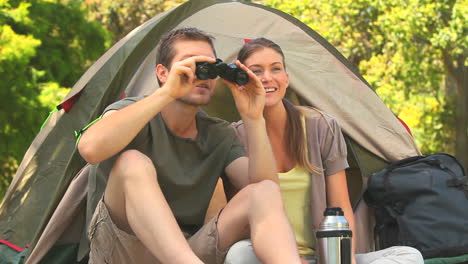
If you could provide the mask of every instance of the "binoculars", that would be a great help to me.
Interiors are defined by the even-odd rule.
[[[203,62],[196,62],[196,69],[195,73],[198,79],[203,80],[209,79],[213,79],[219,76],[220,77],[226,80],[237,84],[242,85],[246,84],[249,80],[248,74],[235,64],[228,64],[224,63],[221,59],[217,59],[215,63]]]

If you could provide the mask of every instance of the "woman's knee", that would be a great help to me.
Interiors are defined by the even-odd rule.
[[[405,246],[395,246],[387,248],[378,251],[361,254],[356,254],[357,264],[370,264],[389,263],[412,264],[425,264],[421,253],[416,249],[411,247]]]
[[[233,245],[232,245],[227,254],[225,260],[224,264],[261,264],[261,263],[256,256],[253,250],[252,244],[250,239],[245,239],[247,240],[242,240],[237,242]]]
[[[394,250],[395,253],[394,253],[397,257],[408,260],[406,263],[419,264],[423,264],[424,260],[422,255],[420,251],[415,248],[407,246],[395,246],[388,249],[393,250]]]

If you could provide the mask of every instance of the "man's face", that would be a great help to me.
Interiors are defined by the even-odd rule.
[[[199,55],[215,58],[215,55],[210,44],[204,41],[192,40],[180,40],[174,43],[175,56],[171,62],[171,66],[175,62],[183,60],[193,56],[201,56]],[[197,80],[198,85],[193,87],[190,93],[178,99],[178,101],[191,105],[198,106],[204,105],[208,104],[214,91],[214,88],[216,83],[215,79],[202,80],[204,81]]]

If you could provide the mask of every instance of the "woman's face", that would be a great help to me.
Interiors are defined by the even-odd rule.
[[[280,102],[285,95],[289,82],[289,77],[285,69],[282,56],[277,52],[270,48],[264,48],[254,52],[251,56],[246,59],[244,63],[261,81],[266,91],[266,101],[265,106],[267,107],[275,105]]]

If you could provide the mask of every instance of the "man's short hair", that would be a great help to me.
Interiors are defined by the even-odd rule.
[[[214,37],[208,34],[203,31],[196,28],[181,28],[179,29],[173,30],[164,34],[161,39],[157,50],[156,59],[156,65],[161,64],[170,70],[171,66],[171,62],[175,56],[175,52],[174,45],[177,41],[182,40],[204,41],[208,43],[211,47],[216,57],[216,53],[213,42],[214,41]],[[158,78],[158,82],[161,87],[161,83]]]
[[[203,31],[196,28],[183,28],[179,29],[173,30],[164,34],[161,39],[158,47],[156,61],[156,65],[161,64],[166,67],[170,68],[170,64],[175,55],[174,45],[176,41],[183,40],[204,41],[208,43],[212,48],[215,55],[216,53],[213,42],[214,41],[214,37],[208,34]]]

